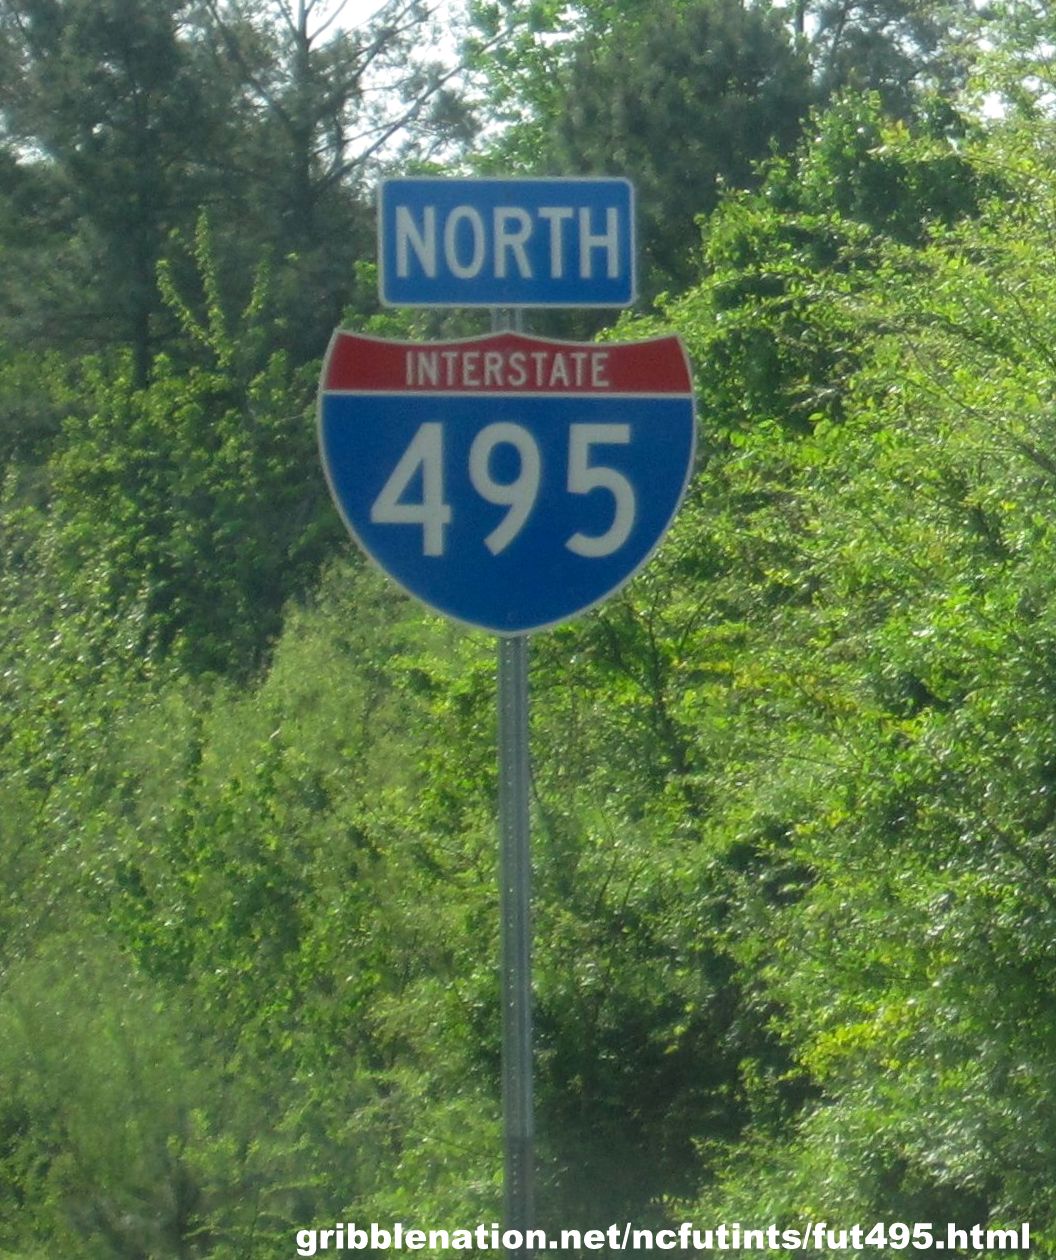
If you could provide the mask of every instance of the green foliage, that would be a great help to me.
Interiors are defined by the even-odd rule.
[[[122,802],[130,788],[119,767],[92,745],[144,688],[178,667],[200,676],[220,671],[247,677],[257,668],[278,632],[284,602],[311,583],[336,531],[317,477],[309,475],[314,463],[309,379],[291,370],[284,354],[265,350],[266,323],[254,302],[237,328],[222,312],[213,280],[206,278],[212,304],[202,323],[186,305],[180,312],[198,334],[200,363],[183,372],[164,360],[147,390],[134,389],[125,370],[92,360],[75,373],[50,358],[33,365],[26,355],[12,356],[8,382],[32,382],[42,401],[27,388],[20,398],[24,415],[39,405],[67,413],[45,466],[13,464],[4,482],[0,561],[0,688],[5,710],[0,725],[0,754],[8,776],[10,810],[4,822],[12,899],[0,915],[0,933],[46,932],[50,911],[44,907],[19,929],[22,892],[37,880],[56,876],[49,866],[71,816],[88,821],[115,790]],[[45,446],[31,429],[17,440]],[[52,794],[61,784],[66,794],[61,804]],[[31,839],[36,826],[45,828],[38,843]]]
[[[420,51],[436,42],[435,28],[423,3],[405,4],[397,20],[382,5],[372,22],[347,30],[317,4],[117,0],[3,0],[0,9],[0,165],[5,176],[0,201],[0,335],[34,347],[62,344],[75,353],[125,347],[132,353],[134,384],[146,387],[158,353],[171,353],[181,334],[157,284],[158,262],[168,258],[178,290],[185,291],[180,257],[168,244],[173,233],[191,236],[203,209],[212,216],[217,274],[242,305],[252,301],[252,286],[262,262],[270,267],[283,318],[273,326],[270,350],[285,349],[298,366],[317,357],[345,305],[369,298],[355,287],[355,265],[373,250],[372,212],[363,181],[377,170],[381,152],[416,135],[420,149],[467,138],[467,120],[440,64]]]
[[[753,183],[753,166],[775,150],[787,150],[795,141],[810,100],[807,72],[770,13],[731,2],[677,6],[656,4],[606,38],[588,38],[575,50],[559,83],[552,120],[549,162],[564,172],[594,171],[626,175],[634,181],[642,209],[643,262],[653,288],[684,284],[692,276],[693,216],[713,209],[723,185],[741,188]]]
[[[173,657],[190,670],[252,670],[278,629],[282,604],[311,579],[328,543],[328,524],[320,519],[324,493],[314,472],[309,379],[291,370],[281,351],[248,378],[237,360],[246,348],[245,340],[234,343],[216,323],[220,317],[212,307],[200,337],[215,341],[216,366],[179,373],[165,360],[158,361],[151,386],[138,391],[124,374],[97,369],[89,376],[86,412],[70,416],[50,468],[57,509],[50,524],[50,558],[71,584],[106,610],[142,619],[142,651]]]
[[[35,346],[45,353],[52,350],[60,332],[58,310],[69,311],[84,297],[78,293],[78,279],[83,273],[83,247],[75,238],[76,213],[67,183],[50,163],[18,152],[14,145],[0,147],[0,342],[13,347]],[[60,330],[69,338],[81,339],[85,330],[80,324]]]
[[[971,216],[1001,187],[999,177],[964,151],[966,123],[936,105],[931,121],[914,129],[885,120],[877,99],[850,97],[819,118],[818,127],[793,158],[773,161],[758,193],[730,196],[712,217],[703,221],[705,282],[664,306],[666,317],[682,330],[699,363],[710,365],[697,384],[706,435],[729,435],[767,423],[804,433],[821,419],[838,420],[844,415],[847,387],[859,365],[872,310],[854,298],[874,277],[885,240],[920,245],[933,230]],[[900,263],[912,269],[911,254]]]
[[[470,5],[478,35],[474,65],[486,83],[488,105],[502,130],[477,164],[490,171],[627,174],[639,189],[646,297],[692,284],[696,274],[694,216],[711,211],[725,190],[755,188],[759,183],[758,165],[774,153],[788,154],[802,137],[810,106],[828,108],[846,96],[875,96],[879,117],[932,127],[936,100],[948,114],[992,25],[969,0],[865,0],[854,4],[809,0],[778,6],[721,0],[579,0],[567,6],[499,0]],[[494,43],[505,22],[506,38]]]
[[[61,429],[62,416],[75,397],[70,382],[71,368],[56,351],[41,355],[11,348],[0,351],[0,466],[10,467],[17,464],[27,468],[44,459]]]
[[[730,778],[705,824],[710,843],[729,853],[739,920],[727,943],[774,1010],[773,1023],[820,1101],[777,1129],[793,1139],[774,1151],[772,1119],[761,1113],[754,1147],[769,1133],[768,1153],[734,1168],[698,1210],[728,1215],[755,1210],[774,1218],[1033,1220],[1049,1227],[1050,1146],[1034,1118],[1050,1105],[1038,1092],[1052,1071],[1048,953],[1053,894],[1045,860],[1050,830],[1049,580],[1041,575],[1049,549],[1048,354],[1036,337],[1051,308],[1050,207],[1029,194],[1039,171],[1007,160],[1000,162],[1017,211],[1002,197],[980,207],[980,219],[936,228],[926,249],[886,245],[848,304],[869,336],[844,395],[841,424],[817,418],[813,435],[791,442],[770,425],[759,428],[707,474],[723,481],[735,528],[721,533],[737,578],[735,610],[746,644],[727,703],[749,761]]]
[[[0,1199],[0,1244],[9,1255],[34,1246],[83,1248],[86,1238],[90,1255],[187,1254],[181,1247],[195,1205],[184,1157],[202,1082],[190,1062],[190,1047],[176,1013],[158,1008],[145,987],[93,939],[54,939],[45,955],[8,970],[0,1022],[0,1074],[6,1083],[0,1111],[3,1157],[1,1183],[7,1188]],[[34,1203],[29,1216],[17,1210],[19,1196]]]

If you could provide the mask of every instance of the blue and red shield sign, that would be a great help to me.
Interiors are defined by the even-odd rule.
[[[323,365],[318,424],[322,459],[334,500],[351,533],[367,554],[405,590],[439,613],[500,635],[517,635],[549,627],[576,616],[614,593],[644,564],[659,543],[680,505],[692,468],[696,442],[690,366],[677,336],[630,343],[573,343],[507,333],[444,343],[396,342],[337,331]]]

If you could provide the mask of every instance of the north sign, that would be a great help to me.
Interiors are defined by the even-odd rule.
[[[386,305],[522,307],[622,307],[635,299],[634,195],[631,184],[623,179],[478,179],[409,177],[384,180],[379,187],[379,289]]]
[[[574,343],[506,333],[438,344],[388,341],[337,331],[324,362],[320,391],[319,434],[322,459],[333,497],[349,530],[366,553],[405,590],[434,610],[466,624],[506,636],[529,633],[573,618],[614,593],[645,563],[664,535],[682,499],[692,467],[695,447],[694,405],[689,367],[681,342],[674,335],[633,343]]]

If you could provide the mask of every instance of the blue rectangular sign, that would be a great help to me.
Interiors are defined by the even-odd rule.
[[[633,188],[627,180],[614,178],[524,179],[399,178],[382,181],[379,191],[379,253],[381,301],[389,306],[618,307],[630,305],[635,299],[635,237]]]

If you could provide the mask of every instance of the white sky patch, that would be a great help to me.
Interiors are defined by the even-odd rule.
[[[397,0],[387,0],[383,2],[376,0],[343,0],[331,0],[329,11],[336,14],[335,25],[350,30],[366,26],[384,13],[395,11],[402,7]],[[440,26],[442,32],[450,32],[452,28],[452,19],[460,15],[462,7],[451,0],[433,0],[429,7]]]
[[[465,0],[425,0],[430,20],[422,27],[420,44],[411,55],[410,62],[398,65],[383,60],[371,68],[364,80],[364,98],[376,123],[359,138],[370,143],[386,131],[390,122],[404,114],[407,105],[406,84],[409,72],[413,73],[415,64],[435,66],[438,62],[444,73],[454,72],[449,85],[457,86],[461,36],[464,28]],[[413,0],[297,0],[314,6],[315,29],[324,35],[336,30],[365,30],[389,23],[401,28],[414,27],[415,20],[409,12]],[[397,129],[376,153],[382,161],[391,160],[400,149],[401,131]]]

